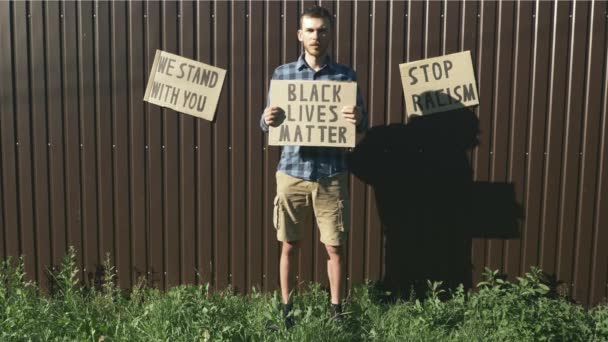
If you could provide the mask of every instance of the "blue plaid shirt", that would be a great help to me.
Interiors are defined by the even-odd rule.
[[[317,180],[321,178],[333,176],[346,170],[346,148],[332,147],[288,146],[284,146],[277,169],[291,176],[307,180]],[[324,65],[320,70],[315,72],[306,62],[302,54],[296,62],[282,65],[276,68],[272,76],[272,80],[322,80],[345,81],[356,81],[356,74],[350,67],[335,63],[328,57]],[[368,127],[368,119],[367,114],[363,108],[363,103],[361,95],[358,89],[357,96],[357,106],[362,109],[361,119],[357,126],[357,132],[364,132]],[[263,113],[259,124],[263,131],[267,132],[269,128],[265,123]],[[270,98],[267,103],[270,105]]]

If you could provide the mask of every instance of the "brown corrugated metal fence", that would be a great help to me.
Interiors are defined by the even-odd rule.
[[[270,220],[275,189],[274,172],[281,150],[268,146],[258,124],[272,70],[280,64],[295,60],[301,51],[296,34],[299,12],[316,1],[46,2],[0,2],[0,104],[1,168],[0,253],[2,257],[25,255],[27,275],[48,287],[47,269],[58,265],[68,246],[74,245],[84,280],[92,281],[106,252],[116,266],[120,285],[128,289],[141,275],[162,288],[182,283],[209,282],[220,289],[230,284],[242,292],[254,287],[277,289],[279,249]],[[474,186],[513,195],[524,217],[515,233],[477,232],[457,241],[458,249],[444,243],[453,233],[439,230],[430,238],[411,224],[401,227],[404,233],[393,235],[382,227],[399,225],[383,214],[402,205],[394,192],[385,204],[374,193],[385,190],[351,176],[352,223],[347,253],[348,284],[390,277],[392,282],[415,278],[407,274],[411,269],[452,267],[457,258],[467,270],[453,279],[473,284],[480,280],[484,266],[499,269],[512,279],[537,265],[564,285],[577,301],[591,305],[606,297],[608,266],[608,150],[607,2],[552,1],[484,2],[458,1],[320,1],[336,16],[332,53],[338,62],[354,66],[374,130],[414,128],[406,119],[398,64],[470,49],[479,88],[480,105],[474,109],[481,133],[479,145],[467,153]],[[213,124],[141,101],[156,48],[169,51],[229,70]],[[311,227],[299,253],[298,280],[326,282],[326,258],[316,230]],[[418,202],[406,190],[416,182],[403,183],[403,206]],[[399,168],[389,163],[389,169],[374,171],[389,175]],[[480,207],[473,207],[473,216],[483,215]],[[441,279],[441,273],[419,273]]]

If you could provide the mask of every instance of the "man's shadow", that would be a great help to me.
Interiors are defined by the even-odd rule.
[[[378,212],[383,229],[384,247],[384,272],[380,286],[397,297],[408,298],[414,290],[416,296],[423,296],[427,290],[427,280],[442,281],[444,286],[452,289],[463,283],[466,290],[472,286],[471,242],[473,237],[519,238],[519,222],[522,216],[520,207],[515,203],[514,185],[505,183],[473,182],[473,171],[467,153],[478,145],[479,125],[477,116],[469,109],[462,107],[446,112],[411,117],[406,125],[398,124],[372,127],[363,139],[348,157],[349,168],[352,173],[374,188]],[[449,101],[454,99],[444,98],[443,103]]]

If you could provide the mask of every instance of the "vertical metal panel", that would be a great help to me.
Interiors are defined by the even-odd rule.
[[[496,9],[496,27],[497,33],[496,44],[495,69],[494,98],[492,112],[492,140],[487,142],[490,146],[490,178],[492,182],[503,183],[507,182],[509,138],[510,134],[508,129],[510,120],[512,98],[511,89],[513,71],[512,62],[515,2],[499,2]],[[493,260],[489,261],[488,265],[496,265],[503,270],[505,266],[505,242],[501,240],[490,241]]]
[[[130,242],[130,255],[132,262],[132,268],[130,274],[133,283],[142,278],[147,279],[150,270],[149,245],[150,235],[147,210],[148,206],[146,186],[148,177],[147,168],[147,156],[149,149],[146,138],[146,107],[142,101],[148,69],[146,61],[146,37],[144,31],[147,19],[144,4],[140,2],[129,2],[127,6],[127,28],[128,32],[127,51],[128,86],[127,90],[128,98],[128,144],[129,172],[128,176],[129,186],[130,230],[129,234]]]
[[[559,204],[561,200],[559,195],[564,133],[567,74],[562,71],[567,70],[568,54],[563,52],[568,50],[568,30],[570,18],[569,4],[565,2],[556,2],[554,6],[553,31],[551,45],[551,68],[548,99],[547,136],[546,149],[544,153],[546,161],[544,173],[543,190],[544,205],[542,211],[542,219],[541,234],[544,238],[540,242],[540,255],[539,266],[548,273],[555,273],[555,263]]]
[[[280,149],[272,146],[266,147],[265,164],[265,179],[264,177],[265,190],[264,201],[265,205],[264,232],[265,230],[264,239],[269,243],[265,249],[264,264],[264,273],[265,277],[264,290],[268,291],[276,289],[279,283],[278,267],[280,250],[276,241],[276,232],[273,226],[272,214],[273,210],[273,199],[276,192],[276,181],[275,174],[276,166],[279,160]],[[273,71],[280,64],[281,52],[280,45],[281,29],[281,4],[278,2],[267,2],[265,14],[265,42],[264,49],[265,61],[264,65],[265,71],[265,91],[264,104],[267,100],[266,96]],[[267,135],[265,139],[267,142]]]
[[[116,264],[114,243],[115,239],[114,210],[113,206],[114,198],[113,186],[114,181],[112,157],[115,147],[113,136],[112,80],[111,75],[112,62],[111,35],[110,26],[111,22],[109,2],[96,2],[94,15],[95,33],[95,100],[97,163],[97,186],[98,190],[99,239],[98,243],[101,261],[108,254],[112,263]]]
[[[67,242],[69,246],[73,246],[76,252],[76,262],[81,268],[84,264],[84,253],[82,229],[81,175],[80,134],[78,75],[79,56],[78,51],[78,11],[76,2],[67,2],[62,4],[63,21],[62,30],[62,77],[63,81],[62,94],[65,137],[65,150],[66,208]],[[83,271],[79,276],[84,277]]]
[[[223,288],[230,284],[230,259],[231,255],[230,244],[231,225],[230,212],[230,158],[230,103],[231,99],[229,95],[232,86],[230,77],[226,77],[222,91],[223,96],[219,99],[214,128],[214,146],[215,150],[214,169],[214,211],[215,265],[215,287]],[[214,60],[216,66],[225,69],[229,69],[230,53],[230,3],[218,1],[214,3],[215,22],[214,33]]]
[[[263,67],[264,55],[258,52],[264,47],[264,5],[259,5],[251,1],[248,5],[247,38],[247,95],[246,111],[247,117],[247,167],[249,171],[247,175],[247,255],[247,288],[251,290],[252,287],[261,288],[263,284],[263,269],[264,251],[269,245],[273,246],[272,242],[264,239],[264,232],[266,227],[263,220],[264,207],[263,162],[265,145],[263,136],[259,126],[260,112],[266,106],[263,101],[265,88]]]
[[[425,3],[425,32],[424,37],[425,57],[428,58],[436,57],[441,55],[443,34],[442,27],[442,21],[441,13],[442,3],[439,1],[429,1]]]
[[[512,88],[513,95],[510,128],[511,135],[510,140],[510,151],[508,173],[508,182],[514,184],[516,203],[523,204],[525,194],[525,182],[526,142],[528,122],[527,117],[527,111],[530,93],[530,80],[532,41],[532,22],[533,2],[517,2],[516,17],[516,24],[514,60],[514,71]],[[506,242],[505,251],[505,272],[513,280],[515,275],[521,273],[521,239],[514,239]],[[475,276],[479,280],[479,273]]]
[[[195,140],[196,117],[181,114],[179,118],[179,191],[180,195],[179,202],[180,223],[181,227],[180,254],[181,273],[180,278],[182,283],[194,283],[196,279],[196,260],[195,253],[196,249],[195,226],[195,189],[193,185],[196,181],[195,174],[195,159],[196,155]],[[196,33],[195,26],[195,3],[191,1],[180,1],[178,13],[180,45],[179,43],[180,55],[188,58],[195,59],[195,37]]]
[[[497,3],[493,2],[482,2],[479,9],[479,29],[477,59],[476,63],[477,69],[477,76],[479,99],[480,104],[477,108],[477,113],[479,120],[479,128],[482,134],[480,145],[474,150],[474,181],[486,181],[490,179],[490,155],[492,138],[492,121],[494,102],[493,84],[495,86],[496,30],[496,17]],[[482,264],[495,269],[500,267],[500,260],[501,248],[500,241],[485,240],[485,255]]]
[[[131,270],[133,266],[130,250],[131,242],[130,208],[129,189],[130,182],[129,175],[129,102],[128,43],[128,22],[127,18],[128,4],[124,2],[112,2],[111,7],[111,71],[112,121],[112,169],[114,181],[112,185],[113,195],[112,203],[114,212],[113,223],[115,228],[114,241],[115,252],[114,259],[119,285],[123,288],[130,288],[133,283]]]
[[[197,197],[196,218],[197,248],[198,256],[197,265],[200,275],[199,282],[212,284],[214,279],[213,220],[213,185],[214,181],[213,168],[213,145],[214,137],[212,128],[213,123],[203,120],[197,120],[196,142],[197,158],[196,162],[197,174]],[[213,64],[213,19],[212,4],[208,2],[197,2],[197,24],[196,53],[199,61],[209,64]]]
[[[370,100],[368,103],[370,125],[381,125],[385,123],[386,100],[385,96],[386,82],[386,52],[387,44],[386,40],[388,24],[387,16],[388,12],[388,5],[384,2],[373,2],[371,10],[372,18],[371,22],[372,30],[371,51]],[[376,208],[375,192],[368,192],[367,241],[366,249],[368,250],[366,268],[366,274],[369,279],[378,279],[381,275],[382,260],[381,227]]]
[[[370,98],[370,93],[368,85],[370,78],[370,56],[369,52],[370,48],[371,22],[369,17],[371,12],[371,4],[367,1],[355,2],[354,25],[355,27],[354,58],[355,69],[357,73],[358,84],[368,111],[368,115],[371,115]],[[353,193],[351,201],[351,206],[352,210],[362,212],[361,217],[362,221],[355,221],[351,228],[353,242],[351,245],[351,250],[360,250],[363,257],[360,263],[353,264],[353,269],[357,264],[358,270],[352,270],[353,278],[357,279],[359,275],[354,272],[358,272],[363,279],[369,279],[367,265],[369,250],[367,242],[368,238],[368,226],[367,222],[369,221],[368,198],[371,191],[371,187],[367,186],[359,188],[364,191]]]
[[[97,189],[96,146],[97,135],[95,129],[96,120],[95,113],[95,98],[94,21],[94,2],[87,3],[78,3],[78,32],[79,76],[78,80],[79,98],[80,139],[81,167],[81,176],[82,180],[81,187],[83,243],[84,266],[83,273],[88,284],[92,285],[95,275],[95,270],[99,260],[98,240],[99,242]]]
[[[542,207],[542,176],[544,165],[545,135],[545,129],[547,113],[547,85],[549,81],[550,47],[551,24],[553,11],[551,2],[537,2],[535,12],[534,45],[532,61],[533,63],[531,96],[529,118],[530,123],[528,136],[526,186],[527,195],[525,200],[527,211],[526,222],[522,234],[522,240],[523,248],[522,253],[523,271],[528,271],[531,266],[537,265],[539,261],[538,252],[541,219],[540,214]]]
[[[180,149],[178,135],[180,114],[170,109],[164,109],[162,117],[162,146],[161,144],[163,172],[163,238],[165,245],[164,262],[165,266],[166,286],[174,286],[180,284],[180,244],[182,229],[179,219],[179,174],[178,170]],[[178,29],[178,13],[177,2],[163,2],[161,9],[162,41],[163,50],[179,55],[178,44],[179,40]]]
[[[64,164],[65,148],[64,140],[62,90],[61,39],[61,28],[63,17],[60,2],[46,2],[45,7],[45,24],[46,80],[48,128],[49,172],[49,181],[50,193],[49,197],[51,230],[51,249],[52,253],[50,265],[58,265],[66,252],[67,233],[66,228],[66,199],[64,174],[65,170]]]
[[[13,3],[13,44],[14,76],[16,128],[16,135],[18,175],[16,179],[18,185],[19,237],[19,254],[25,256],[30,262],[25,264],[25,272],[38,280],[35,241],[35,230],[32,175],[32,166],[31,107],[30,80],[28,39],[30,35],[28,28],[29,16],[29,7],[27,3]]]
[[[598,194],[595,205],[595,220],[593,242],[593,249],[591,275],[592,279],[591,283],[589,303],[592,304],[598,303],[608,295],[606,286],[607,276],[606,268],[608,267],[608,249],[602,247],[608,239],[608,230],[604,227],[608,227],[608,135],[608,77],[604,77],[603,83],[601,117],[600,133],[601,141],[599,148],[598,182],[597,193]],[[604,53],[604,75],[608,70],[608,53]],[[604,12],[608,12],[608,4],[605,4]]]
[[[477,85],[479,90],[479,80],[478,55],[478,39],[481,13],[479,2],[469,2],[465,1],[462,3],[461,18],[461,26],[459,34],[460,38],[460,42],[459,46],[461,51],[470,51],[472,61],[476,74]],[[485,266],[486,245],[484,241],[473,236],[470,242],[471,248],[470,256],[471,258],[471,263],[470,267],[472,268],[471,277],[475,279],[479,279]],[[469,150],[465,152],[470,164],[474,166],[476,154]]]
[[[43,3],[33,1],[29,6],[29,24],[30,38],[29,42],[30,82],[30,98],[32,122],[31,130],[32,140],[34,188],[33,188],[35,239],[36,264],[38,281],[43,287],[47,286],[47,278],[45,274],[45,261],[50,260],[51,254],[49,214],[49,204],[48,199],[49,193],[48,180],[48,149],[46,99],[45,83],[41,80],[44,76],[45,70],[45,61],[44,50],[35,48],[44,45],[44,14]]]
[[[166,250],[163,229],[164,225],[163,192],[164,185],[162,157],[162,110],[157,106],[146,104],[146,144],[147,182],[146,187],[147,198],[148,230],[147,234],[148,240],[147,246],[148,252],[148,274],[150,283],[165,289],[166,269],[164,263]],[[157,48],[162,50],[162,33],[161,2],[146,2],[144,15],[145,33],[146,42],[145,47],[145,70],[144,77],[147,81]]]
[[[349,285],[355,283],[360,283],[366,279],[365,270],[366,251],[365,247],[366,227],[366,192],[368,188],[361,180],[355,177],[351,177],[350,199],[351,211],[349,239],[349,260],[347,273],[350,279]],[[369,19],[365,17],[369,10],[369,2],[355,2],[351,5],[350,18],[353,27],[351,52],[352,64],[356,73],[357,77],[358,88],[363,98],[364,103],[369,110],[369,100],[367,83],[369,70],[368,65],[369,57],[367,53],[366,54],[369,35]],[[339,4],[339,21],[343,19],[342,12],[342,1]],[[340,42],[339,47],[344,43]]]
[[[581,166],[581,175],[579,193],[579,211],[578,215],[575,251],[574,278],[574,287],[573,291],[574,299],[584,303],[588,303],[590,291],[592,257],[593,249],[593,235],[595,216],[597,192],[598,150],[599,152],[602,102],[602,78],[606,78],[606,71],[603,67],[606,50],[606,18],[605,5],[594,1],[591,5],[589,17],[590,21],[588,34],[586,38],[587,42],[587,61],[584,70],[586,77],[584,104],[583,132]]]
[[[583,94],[584,96],[586,42],[589,11],[589,3],[583,2],[572,2],[572,20],[570,34],[569,79],[567,101],[565,145],[561,195],[562,201],[560,209],[560,223],[559,228],[557,273],[561,279],[572,291],[575,239],[578,204],[579,169],[581,148],[581,133],[583,113]],[[530,210],[526,206],[526,211]]]
[[[140,275],[161,289],[181,283],[211,283],[218,289],[230,284],[243,293],[253,286],[273,291],[279,284],[278,264],[280,251],[272,224],[273,198],[276,192],[275,172],[281,148],[269,147],[258,125],[272,72],[277,65],[295,60],[302,50],[295,34],[301,10],[317,3],[327,7],[336,19],[330,51],[337,62],[353,65],[373,126],[406,123],[398,64],[470,49],[479,87],[480,105],[476,110],[481,128],[480,145],[469,154],[476,181],[512,184],[525,216],[519,237],[508,239],[473,236],[469,244],[473,283],[479,281],[484,266],[501,269],[511,279],[537,265],[571,288],[575,300],[592,305],[606,296],[608,253],[602,246],[606,243],[608,165],[607,156],[606,3],[602,2],[306,1],[258,2],[186,1],[140,3],[8,2],[0,3],[0,111],[1,167],[0,256],[26,255],[26,272],[45,287],[46,267],[57,264],[68,244],[76,247],[78,263],[88,284],[97,277],[104,252],[109,252],[118,272],[121,287],[129,288]],[[229,70],[214,123],[144,103],[142,98],[156,49],[163,49]],[[350,183],[352,223],[346,257],[348,287],[368,279],[380,281],[384,273],[382,236],[373,187],[353,176]],[[313,222],[299,253],[297,274],[300,281],[313,280],[327,285],[326,253]],[[446,255],[436,255],[424,265],[439,263]]]
[[[387,75],[387,92],[386,123],[402,123],[404,109],[403,89],[401,85],[401,77],[399,69],[399,65],[405,61],[404,48],[404,34],[406,19],[406,2],[390,2],[390,14],[388,31],[389,35],[388,49],[389,53],[386,73]]]
[[[1,172],[2,180],[0,184],[2,205],[2,218],[0,236],[2,240],[0,251],[3,258],[10,256],[15,257],[20,254],[19,239],[19,233],[22,228],[19,223],[18,198],[18,188],[17,177],[18,173],[17,164],[16,142],[17,134],[15,130],[15,113],[15,91],[14,85],[15,63],[13,57],[13,39],[12,30],[14,26],[12,17],[14,4],[9,2],[1,2],[0,7],[0,102]]]
[[[443,21],[443,39],[442,54],[451,54],[459,51],[459,45],[460,41],[459,36],[461,24],[462,12],[463,8],[462,4],[456,1],[445,1],[442,9]]]
[[[478,39],[481,13],[480,12],[480,4],[477,2],[462,2],[462,14],[460,34],[460,49],[463,51],[470,51],[473,65],[478,75],[481,72],[477,66],[478,56]],[[486,246],[484,240],[473,238],[470,243],[471,247],[471,265],[472,271],[471,277],[477,279],[481,276],[485,263]],[[473,165],[475,155],[471,151],[467,151],[467,156],[471,165]],[[476,76],[478,89],[480,89],[480,81],[479,76]]]
[[[247,291],[247,262],[246,258],[247,252],[246,237],[247,239],[246,222],[247,215],[246,206],[246,183],[248,170],[246,166],[247,140],[246,100],[247,74],[247,66],[246,62],[247,52],[247,40],[246,3],[242,1],[232,2],[231,13],[231,57],[230,61],[231,107],[231,126],[230,137],[231,167],[230,194],[231,202],[229,210],[231,221],[231,249],[232,253],[230,269],[232,276],[231,282],[237,291]]]
[[[12,69],[12,60],[10,54],[10,49],[11,45],[10,40],[10,3],[0,5],[0,18],[3,22],[0,26],[0,49],[4,50],[0,54],[2,60],[0,63],[0,73],[4,76],[0,84],[0,97],[3,103],[12,104],[12,90],[10,92],[12,79]],[[6,260],[5,248],[6,236],[4,205],[0,206],[0,238],[3,240],[0,244],[0,256]],[[4,132],[2,123],[6,116],[12,115],[12,108],[10,109],[5,105],[0,105],[0,142],[2,147],[7,145],[12,146],[14,143],[3,140],[3,134]],[[0,148],[0,172],[3,181],[5,179],[2,171],[4,162],[4,148]],[[0,197],[1,203],[5,203],[5,198],[3,189],[4,185],[0,179]],[[10,122],[13,120],[6,120]],[[9,100],[9,95],[11,100]]]

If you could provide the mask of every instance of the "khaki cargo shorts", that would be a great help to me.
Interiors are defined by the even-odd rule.
[[[293,177],[279,171],[276,173],[277,189],[277,195],[274,201],[273,223],[277,231],[277,240],[282,241],[296,241],[301,239],[303,230],[311,227],[311,220],[313,212],[320,231],[320,241],[326,245],[335,246],[341,245],[345,242],[349,225],[348,181],[346,171],[334,176],[313,181],[309,181]]]

